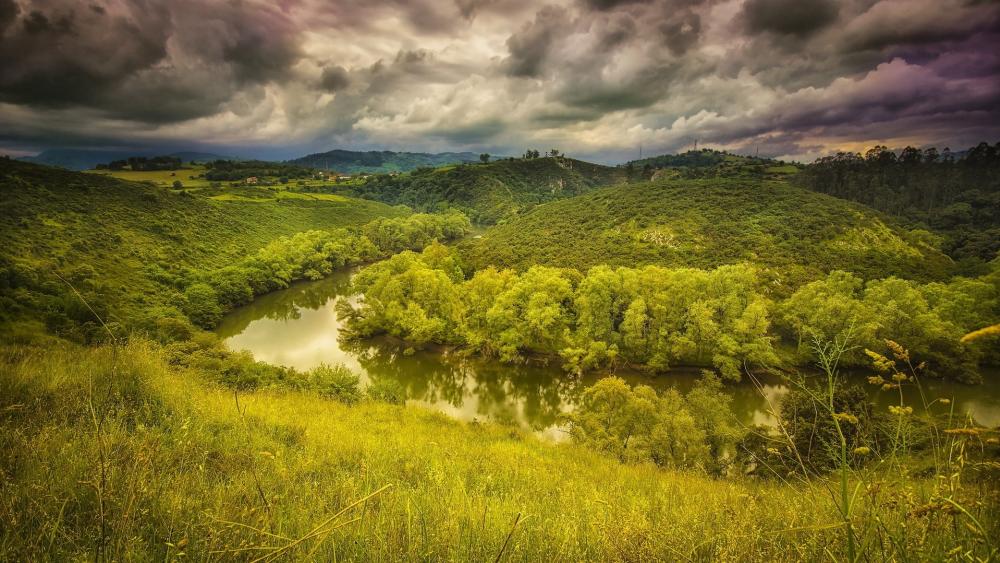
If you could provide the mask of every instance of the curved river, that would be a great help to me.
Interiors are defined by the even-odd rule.
[[[597,380],[601,373],[574,379],[563,373],[556,360],[549,366],[507,365],[444,353],[421,351],[406,356],[401,346],[386,342],[347,344],[339,342],[340,325],[334,309],[338,299],[354,299],[349,294],[350,271],[342,271],[320,281],[298,283],[289,288],[263,296],[226,316],[216,331],[230,349],[250,351],[257,360],[307,370],[322,364],[342,364],[359,373],[363,385],[379,380],[393,380],[405,393],[407,403],[432,408],[463,420],[486,420],[528,428],[557,441],[565,435],[558,423],[559,414],[573,409],[583,388]],[[981,425],[1000,426],[1000,373],[985,373],[986,384],[975,386],[924,380],[927,396],[952,398],[956,413],[970,413]],[[735,414],[744,424],[772,424],[768,402],[776,404],[789,389],[777,377],[760,379],[760,388],[747,381],[726,386],[732,395]],[[685,393],[699,375],[699,369],[683,368],[653,377],[637,373],[617,373],[632,384],[644,383],[659,390],[673,387]],[[898,404],[898,391],[884,393],[868,384],[877,404]],[[913,388],[909,404],[920,404]],[[851,376],[864,383],[862,375]]]

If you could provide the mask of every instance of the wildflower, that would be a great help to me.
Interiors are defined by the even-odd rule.
[[[895,362],[880,354],[865,348],[865,354],[871,358],[876,369],[882,372],[888,372],[895,367]]]
[[[853,452],[856,455],[868,455],[871,451],[869,447],[863,446],[861,446],[854,449]]]
[[[882,390],[885,391],[889,391],[898,387],[898,385],[894,384],[886,383],[882,385]]]
[[[906,381],[910,378],[906,375],[901,373],[897,373],[892,376],[893,381],[900,382]]]
[[[837,420],[857,425],[858,421],[858,417],[852,414],[848,413],[841,412],[834,415]]]
[[[949,405],[951,402],[951,400],[947,398],[942,398],[938,399],[938,402],[944,405]]]
[[[885,383],[885,381],[881,376],[875,375],[877,376],[871,376],[866,379],[870,383],[868,384],[877,385],[881,385]]]
[[[902,416],[912,414],[913,410],[912,407],[907,406],[903,407],[899,406],[889,406],[889,411],[893,414],[898,416]]]
[[[993,325],[967,334],[961,338],[961,342],[966,343],[982,338],[990,336],[995,336],[1000,335],[1000,325]]]
[[[909,354],[907,350],[899,344],[894,341],[890,340],[886,340],[886,345],[892,352],[896,359],[905,362],[909,362]]]
[[[779,452],[780,451],[775,448],[769,447],[768,449],[767,447],[767,452],[774,455],[777,455]]]

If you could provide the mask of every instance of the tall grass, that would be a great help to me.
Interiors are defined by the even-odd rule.
[[[810,484],[748,479],[720,480],[692,472],[666,471],[647,465],[624,465],[578,446],[548,444],[522,432],[495,425],[465,424],[425,410],[365,401],[349,406],[311,393],[275,390],[238,395],[238,408],[231,389],[207,384],[204,375],[166,363],[158,346],[136,339],[118,347],[0,348],[0,560],[173,560],[444,560],[811,560],[848,558],[839,508],[834,498],[809,492],[832,485],[820,477]],[[997,533],[996,489],[987,481],[963,482],[962,505],[978,524],[977,532],[941,510],[920,511],[941,497],[934,479],[883,475],[866,482],[851,479],[851,517],[858,535],[857,553],[869,559],[942,560],[953,556],[988,557],[984,538]],[[875,526],[900,531],[883,544],[868,541]],[[98,430],[93,423],[91,411],[104,419]]]

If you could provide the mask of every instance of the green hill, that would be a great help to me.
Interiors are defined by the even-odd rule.
[[[866,207],[797,188],[782,182],[716,178],[709,180],[667,180],[603,188],[581,196],[541,205],[524,216],[487,230],[481,237],[458,245],[465,262],[477,269],[490,265],[523,269],[536,264],[584,269],[599,264],[631,266],[649,264],[710,268],[725,264],[748,261],[781,269],[784,284],[808,280],[834,268],[853,271],[868,277],[883,277],[895,274],[915,279],[940,278],[949,272],[950,260],[915,234],[903,230],[886,217]]]
[[[547,157],[530,159],[508,159],[490,163],[420,170],[401,176],[381,176],[371,179],[356,191],[357,195],[393,204],[404,204],[419,210],[433,210],[443,206],[455,207],[463,211],[476,223],[491,224],[518,214],[539,204],[581,194],[599,186],[622,182],[627,178],[624,169],[603,166],[563,157]]]
[[[479,155],[470,152],[422,153],[383,151],[352,151],[339,149],[309,155],[289,161],[292,164],[313,168],[336,171],[344,174],[406,172],[422,167],[435,167],[479,160]]]
[[[767,179],[783,179],[799,172],[801,166],[767,158],[732,154],[727,152],[708,149],[702,149],[675,154],[667,154],[631,161],[622,166],[632,175],[638,175],[644,178],[656,180],[674,178],[708,178],[717,177]]]
[[[275,238],[311,229],[328,229],[365,223],[376,217],[401,215],[403,211],[375,202],[330,195],[312,195],[258,188],[188,191],[178,191],[92,174],[86,174],[0,158],[0,244],[4,249],[0,262],[0,285],[4,314],[9,319],[20,311],[51,311],[58,318],[73,301],[56,274],[73,283],[85,296],[100,296],[100,303],[113,319],[148,313],[149,306],[179,301],[178,281],[192,270],[208,270],[229,265],[266,245]],[[17,296],[6,291],[16,287]]]
[[[92,169],[98,164],[140,156],[150,157],[160,155],[161,153],[145,150],[129,150],[49,149],[33,156],[19,158],[20,161],[59,167],[78,171]],[[179,158],[185,163],[198,161],[203,162],[218,160],[233,160],[233,157],[204,152],[188,151],[180,151],[162,155]]]

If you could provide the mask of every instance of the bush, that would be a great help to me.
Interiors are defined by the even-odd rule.
[[[405,403],[405,391],[401,384],[395,380],[385,379],[379,379],[372,382],[368,387],[366,391],[368,398],[372,400],[392,404],[401,405]]]

